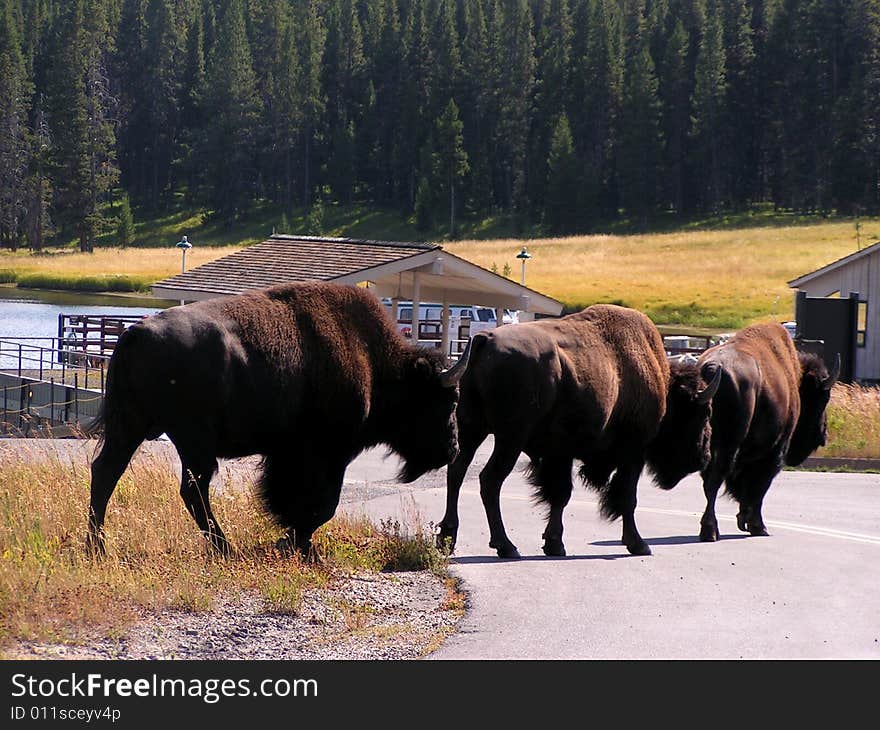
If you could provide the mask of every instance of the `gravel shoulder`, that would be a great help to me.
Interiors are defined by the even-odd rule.
[[[324,587],[308,589],[296,614],[279,614],[266,611],[259,595],[218,596],[212,611],[198,613],[171,611],[144,615],[122,635],[113,636],[84,632],[72,643],[58,644],[18,641],[1,652],[5,659],[194,659],[198,660],[241,659],[326,660],[414,659],[424,657],[438,648],[446,637],[455,632],[464,614],[464,597],[452,579],[427,571],[368,574],[337,575]],[[71,440],[0,439],[0,460],[11,451],[29,454],[29,459],[52,458],[84,464],[90,461],[95,442]],[[360,474],[344,487],[341,508],[394,492],[398,488],[388,480],[368,481]],[[252,474],[259,460],[251,458],[222,462],[215,484],[233,484]],[[156,441],[143,444],[139,454],[168,458],[170,468],[179,469],[172,445],[164,441]]]

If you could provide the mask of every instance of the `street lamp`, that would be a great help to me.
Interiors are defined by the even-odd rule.
[[[186,235],[184,235],[180,241],[175,244],[177,248],[181,249],[182,253],[182,264],[181,273],[185,273],[185,268],[186,254],[189,249],[192,248],[192,244],[189,243]]]
[[[526,277],[525,277],[526,261],[532,257],[527,251],[526,247],[523,245],[521,252],[515,257],[521,260],[521,285],[525,286]]]
[[[182,262],[181,273],[185,273],[185,268],[186,254],[189,249],[192,248],[192,244],[189,243],[186,235],[183,235],[181,240],[175,244],[177,248],[181,249],[182,255]],[[184,300],[179,301],[182,307],[185,303]]]

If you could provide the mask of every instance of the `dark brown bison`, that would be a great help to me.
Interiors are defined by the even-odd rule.
[[[490,545],[502,557],[518,557],[518,550],[505,533],[499,502],[500,488],[522,452],[530,457],[530,479],[538,490],[538,498],[550,505],[543,550],[546,555],[564,555],[562,513],[572,493],[572,465],[579,459],[581,480],[600,491],[601,513],[609,519],[623,518],[623,542],[631,554],[650,555],[650,549],[637,530],[634,517],[637,482],[647,460],[658,482],[670,487],[690,471],[702,468],[708,456],[708,422],[713,394],[718,382],[702,383],[695,365],[680,365],[671,372],[659,332],[647,317],[637,311],[613,305],[597,305],[559,319],[507,326],[474,336],[469,366],[462,379],[458,415],[460,453],[447,470],[447,510],[439,525],[438,544],[454,547],[459,523],[457,508],[460,487],[477,448],[491,432],[495,438],[494,451],[480,475],[481,495],[490,528]]]
[[[334,516],[347,466],[363,449],[383,443],[404,459],[399,478],[406,482],[445,465],[457,454],[457,433],[454,413],[458,394],[457,382],[467,363],[466,354],[452,370],[442,370],[439,354],[412,346],[398,335],[377,299],[361,288],[315,283],[282,286],[173,308],[133,325],[120,338],[108,368],[106,393],[98,426],[103,426],[103,447],[93,462],[88,542],[93,549],[103,551],[103,528],[106,506],[116,484],[141,441],[167,434],[182,462],[181,497],[198,526],[218,551],[228,552],[228,543],[209,506],[209,484],[219,458],[263,454],[261,493],[267,509],[287,532],[288,543],[307,554],[314,530]]]
[[[724,343],[709,349],[700,356],[698,365],[705,376],[722,373],[721,383],[713,401],[710,461],[701,472],[707,504],[701,520],[700,540],[715,541],[719,538],[715,509],[716,496],[722,483],[726,483],[726,492],[739,502],[738,528],[753,535],[768,535],[762,516],[763,499],[773,480],[785,464],[796,466],[826,442],[826,406],[833,386],[839,374],[839,359],[830,374],[817,354],[798,353],[788,332],[779,324],[767,323],[746,327]]]

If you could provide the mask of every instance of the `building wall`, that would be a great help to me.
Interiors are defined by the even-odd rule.
[[[846,298],[853,292],[858,292],[860,301],[867,301],[867,327],[865,347],[856,348],[855,377],[860,380],[880,380],[880,251],[877,252],[834,270],[803,285],[800,289],[812,297],[824,297],[839,291],[841,297]]]

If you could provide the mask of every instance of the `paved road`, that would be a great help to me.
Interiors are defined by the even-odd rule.
[[[491,439],[480,450],[463,486],[460,504],[461,528],[452,567],[470,594],[470,609],[460,633],[450,638],[432,659],[719,658],[880,658],[880,475],[785,472],[778,477],[765,500],[764,516],[772,536],[754,539],[736,531],[734,502],[721,496],[717,510],[723,540],[710,545],[695,539],[704,502],[700,482],[693,475],[669,493],[659,490],[645,478],[640,486],[637,522],[654,555],[634,558],[619,544],[620,524],[599,519],[594,494],[578,486],[565,515],[567,558],[546,558],[541,551],[544,512],[531,501],[531,490],[517,469],[502,489],[502,508],[508,533],[524,557],[518,561],[500,561],[488,546],[488,531],[478,491],[478,473],[490,452]],[[392,477],[398,462],[375,451],[364,454],[348,468],[344,508],[382,518],[394,515],[426,523],[441,520],[445,496],[445,470],[423,478],[412,485],[376,489],[376,484]]]
[[[470,609],[460,632],[449,638],[432,659],[743,658],[880,658],[880,475],[783,472],[771,488],[763,509],[771,537],[754,539],[736,531],[734,503],[721,496],[717,511],[723,539],[713,545],[695,539],[704,502],[698,478],[691,476],[669,493],[657,489],[646,478],[640,486],[637,522],[654,555],[634,558],[620,544],[620,522],[609,524],[599,518],[594,494],[578,486],[564,516],[567,558],[546,558],[541,551],[544,518],[518,468],[507,480],[501,494],[507,532],[525,557],[518,561],[501,561],[488,546],[488,530],[478,492],[478,472],[491,452],[491,439],[480,449],[463,486],[460,503],[461,526],[452,568],[470,594]],[[396,515],[405,524],[438,523],[445,508],[445,469],[426,476],[409,486],[394,483],[398,460],[377,449],[361,455],[348,469],[341,510],[366,513],[377,520]],[[85,458],[94,444],[73,441],[33,442],[0,439],[0,459],[6,452],[48,443],[71,458]],[[170,444],[153,443],[150,448],[174,460]],[[252,464],[225,462],[223,469],[251,471]]]

